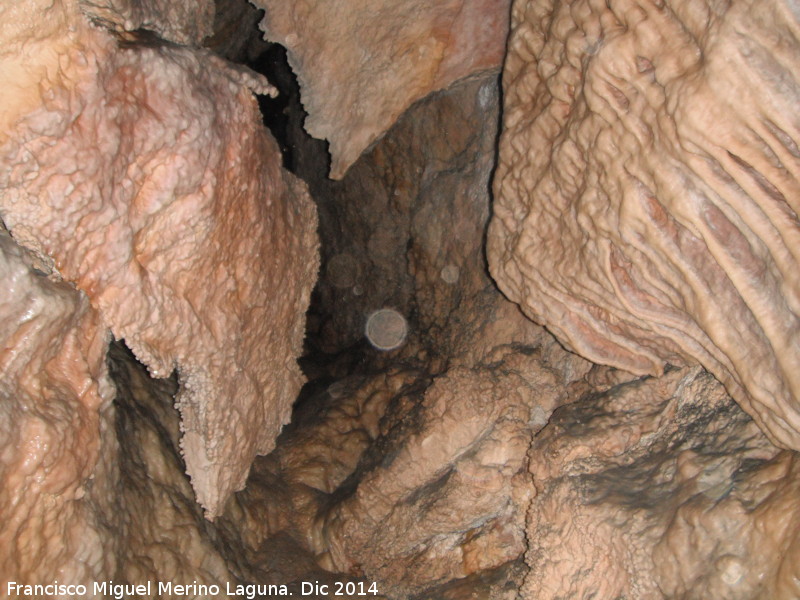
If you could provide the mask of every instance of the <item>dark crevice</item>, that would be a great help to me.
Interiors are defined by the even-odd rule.
[[[289,64],[286,47],[273,43],[246,66],[267,77],[271,84],[277,88],[279,93],[276,97],[258,96],[258,101],[264,124],[269,130],[278,143],[282,156],[284,168],[303,178],[304,173],[315,172],[328,172],[330,165],[330,158],[327,142],[313,138],[307,133],[303,127],[307,115],[301,101],[299,84],[296,76]]]

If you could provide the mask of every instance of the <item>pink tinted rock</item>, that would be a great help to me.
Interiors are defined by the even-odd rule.
[[[113,572],[116,567],[116,540],[103,513],[113,502],[115,468],[113,461],[118,448],[113,433],[112,386],[104,363],[109,334],[85,296],[66,283],[52,281],[33,268],[30,258],[5,232],[0,232],[0,276],[5,290],[0,295],[0,579],[3,583],[2,598],[23,596],[7,589],[6,582],[49,583],[58,578],[62,583],[85,584]]]
[[[544,324],[571,348],[591,360],[640,374],[660,374],[666,365],[699,362],[723,382],[730,393],[778,445],[800,450],[800,158],[796,112],[800,89],[793,74],[800,65],[800,26],[788,2],[782,0],[714,2],[624,0],[615,3],[515,1],[504,78],[504,129],[494,187],[496,202],[487,244],[491,270],[502,290],[534,320]]]
[[[10,36],[0,65],[7,72],[34,70],[40,76],[28,95],[7,106],[1,120],[10,123],[7,137],[0,137],[0,213],[16,239],[44,256],[53,258],[60,273],[86,293],[112,331],[127,344],[156,377],[166,377],[177,367],[182,386],[176,401],[182,417],[182,446],[195,493],[212,519],[232,491],[242,486],[254,455],[270,451],[303,380],[295,359],[301,351],[305,312],[317,268],[316,214],[303,184],[282,169],[279,148],[263,127],[253,92],[268,93],[273,89],[256,75],[232,67],[206,52],[132,41],[119,47],[113,37],[85,23],[72,6],[58,5],[50,9],[54,20],[72,25],[32,43],[27,54],[17,52],[23,36]]]
[[[482,71],[498,68],[502,61],[508,27],[509,0],[435,0],[409,0],[376,2],[365,0],[317,0],[306,2],[286,2],[275,0],[257,0],[253,3],[267,10],[261,25],[267,39],[286,45],[290,64],[299,78],[303,103],[308,113],[304,128],[313,136],[330,141],[331,177],[339,180],[361,153],[380,137],[413,102],[460,79]]]

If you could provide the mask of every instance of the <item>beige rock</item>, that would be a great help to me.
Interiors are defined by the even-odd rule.
[[[454,591],[453,582],[469,577],[472,583],[459,589],[478,589],[491,579],[491,597],[505,586],[525,548],[525,511],[534,491],[527,470],[527,453],[532,438],[591,365],[561,349],[552,337],[524,317],[514,304],[502,297],[486,274],[482,248],[484,228],[489,216],[489,188],[499,107],[496,77],[488,76],[454,85],[415,104],[368,153],[363,154],[340,182],[312,181],[312,189],[319,190],[322,234],[327,255],[316,294],[329,314],[319,314],[322,325],[308,342],[337,352],[369,334],[369,316],[382,307],[391,307],[408,320],[408,338],[402,347],[384,352],[362,341],[364,358],[354,368],[370,381],[352,390],[352,376],[328,386],[330,408],[319,409],[315,420],[301,420],[273,454],[284,481],[305,482],[324,495],[304,504],[293,491],[292,513],[277,495],[264,522],[301,524],[303,539],[326,569],[376,580],[381,591],[394,598],[437,598]],[[398,365],[418,365],[403,380],[370,374],[375,370],[396,369]]]
[[[262,25],[266,38],[286,46],[290,63],[300,82],[303,103],[308,113],[305,126],[310,135],[330,141],[331,177],[339,179],[366,148],[378,139],[413,102],[460,79],[478,72],[497,68],[501,64],[508,27],[509,0],[395,0],[380,2],[365,0],[319,0],[299,2],[285,2],[281,0],[255,0],[254,4],[267,9]]]
[[[117,581],[137,582],[152,581],[187,583],[196,581],[205,585],[217,584],[225,590],[225,584],[236,579],[227,566],[224,556],[228,550],[215,534],[214,527],[204,519],[201,507],[197,504],[180,456],[180,418],[171,401],[177,390],[177,379],[151,379],[146,371],[120,343],[113,343],[109,353],[109,371],[118,391],[115,399],[116,435],[120,448],[118,460],[119,482],[114,499],[114,534],[119,543],[117,572],[105,575]],[[154,584],[150,598],[161,600],[187,598],[185,594],[159,592]],[[189,596],[199,598],[208,596],[202,593]]]
[[[666,363],[699,362],[712,372],[776,444],[800,450],[800,210],[800,154],[794,120],[800,89],[793,74],[800,65],[800,27],[790,2],[629,0],[610,3],[516,0],[504,80],[504,129],[495,184],[495,213],[488,240],[491,271],[505,293],[582,356],[639,374],[662,374]]]
[[[41,77],[30,94],[9,106],[2,120],[13,125],[0,146],[0,213],[16,239],[44,256],[52,257],[60,273],[87,293],[104,320],[156,377],[166,377],[177,367],[183,387],[176,400],[182,416],[183,449],[197,498],[212,519],[230,493],[242,486],[254,455],[270,451],[303,380],[294,360],[301,350],[305,310],[317,269],[316,214],[303,184],[281,169],[279,148],[263,128],[252,92],[272,92],[267,83],[208,54],[162,44],[127,42],[120,48],[113,37],[85,23],[72,4],[51,7],[52,18],[72,25],[36,43],[15,59],[23,34],[7,24],[10,46],[4,46],[2,73],[35,68]]]
[[[717,598],[773,600],[792,599],[800,596],[800,506],[797,501],[800,484],[800,469],[796,452],[782,452],[771,461],[761,464],[744,465],[730,477],[731,465],[736,462],[735,454],[711,459],[688,451],[679,464],[688,489],[678,497],[683,501],[653,553],[660,588],[667,598],[678,597],[692,599]]]
[[[0,598],[24,597],[7,587],[7,582],[47,584],[59,579],[62,583],[85,584],[115,571],[117,542],[104,515],[114,496],[117,446],[113,433],[112,388],[104,362],[109,333],[84,295],[65,283],[53,282],[32,267],[30,258],[4,232],[0,233],[0,276],[5,290],[0,295],[0,579],[3,583]]]
[[[314,555],[324,551],[324,544],[317,523],[317,515],[322,509],[329,495],[335,492],[353,475],[364,452],[381,434],[379,423],[389,402],[423,375],[419,372],[390,369],[386,372],[371,377],[355,376],[338,381],[307,399],[308,410],[299,409],[290,425],[279,438],[276,449],[267,456],[256,460],[246,488],[235,496],[218,523],[233,539],[240,538],[251,564],[258,565],[274,558],[275,552],[264,551],[276,545],[284,546],[284,538],[288,536],[294,539],[295,554],[305,553],[315,566]]]
[[[322,377],[304,389],[272,453],[256,460],[244,489],[222,506],[226,493],[240,485],[254,452],[269,447],[297,392],[296,356],[314,261],[313,216],[301,186],[280,171],[277,149],[261,130],[245,80],[265,92],[263,83],[198,51],[183,50],[150,34],[91,29],[73,3],[0,4],[0,73],[9,84],[0,89],[0,213],[19,240],[39,251],[34,257],[0,234],[0,279],[11,291],[0,302],[0,577],[41,581],[47,578],[285,583],[300,597],[300,581],[375,581],[383,598],[698,598],[783,600],[799,596],[798,455],[776,449],[712,376],[695,365],[649,377],[590,363],[566,350],[493,288],[482,257],[498,111],[498,94],[492,74],[454,85],[417,103],[336,183],[319,171],[309,178],[326,219],[320,230],[329,243],[308,347],[336,353],[304,364]],[[598,247],[617,257],[654,248],[651,263],[634,262],[633,275],[671,284],[685,316],[712,304],[741,309],[743,294],[727,297],[709,282],[701,295],[682,274],[728,273],[716,261],[665,280],[657,235],[628,202],[617,161],[643,170],[651,147],[661,153],[648,185],[668,199],[684,240],[702,237],[697,225],[678,214],[680,194],[663,192],[677,171],[707,194],[711,184],[690,178],[686,128],[694,121],[678,116],[685,88],[719,81],[715,48],[730,37],[733,15],[747,3],[731,3],[679,5],[572,2],[570,15],[538,3],[521,19],[509,61],[510,121],[500,169],[502,197],[492,235],[493,263],[526,300],[535,280],[581,297],[634,305],[634,287],[601,294],[608,270],[580,271],[598,266]],[[651,76],[680,69],[683,49],[671,47],[669,19],[677,19],[705,53],[690,75],[661,80],[670,116],[648,121],[654,141],[624,152],[639,105],[611,116],[615,93],[600,94],[600,75],[625,67],[629,49],[661,30]],[[647,366],[693,359],[683,337],[665,334],[662,310],[632,323]],[[554,64],[584,86],[562,128],[539,121],[560,80],[543,79]],[[379,351],[364,340],[367,317],[382,308],[393,308],[408,326],[403,345]],[[562,263],[570,277],[546,271],[548,252],[566,251],[579,224],[605,233],[584,243],[587,261]],[[159,376],[153,381],[119,343],[113,345],[108,364],[118,389],[113,416],[105,367],[108,323]],[[605,202],[581,196],[560,221],[545,200],[565,198],[569,186],[607,191]],[[734,310],[708,316],[718,330],[744,335]],[[541,54],[519,55],[521,40],[536,41],[536,27],[550,28]],[[601,43],[571,63],[580,38],[575,22]],[[194,500],[191,483],[220,516],[210,524]],[[540,150],[513,134],[527,122],[540,138]],[[181,473],[181,416],[191,482]],[[532,172],[540,175],[529,206],[512,200],[527,195]],[[675,270],[705,255],[668,255]],[[218,42],[219,51],[245,55],[251,46]],[[569,178],[561,156],[588,162]],[[296,166],[320,159],[296,147]],[[765,262],[764,276],[777,276],[780,264]],[[537,90],[522,89],[535,67]],[[644,242],[622,227],[633,219]],[[567,318],[580,318],[580,305],[568,304]],[[614,29],[611,8],[629,26]],[[551,238],[529,227],[553,225]],[[180,414],[172,407],[181,379]]]
[[[215,9],[215,0],[78,0],[82,10],[89,18],[119,31],[130,31],[145,29],[155,32],[162,38],[182,44],[198,45],[213,32]]]
[[[533,407],[529,399],[537,383],[543,386],[536,405],[550,413],[557,399],[557,378],[546,370],[530,368],[530,381],[516,373],[496,378],[478,370],[454,369],[434,382],[419,405],[383,421],[394,422],[381,439],[382,450],[392,460],[374,461],[359,477],[356,488],[321,514],[317,538],[327,553],[322,564],[344,573],[363,574],[377,581],[394,596],[406,596],[441,583],[500,566],[519,556],[525,548],[525,509],[534,489],[526,473],[527,453],[533,431],[529,425]]]
[[[796,454],[778,451],[708,373],[696,368],[675,370],[658,379],[644,378],[617,385],[604,393],[588,395],[555,411],[547,427],[538,434],[529,454],[537,495],[528,509],[527,561],[530,567],[522,595],[533,598],[652,598],[789,599],[797,596],[798,564],[795,558],[800,547],[797,526],[800,510],[796,500],[797,480]]]

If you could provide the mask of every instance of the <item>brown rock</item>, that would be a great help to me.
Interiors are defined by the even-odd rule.
[[[531,382],[514,372],[503,378],[491,377],[485,372],[456,368],[434,382],[419,405],[388,428],[380,448],[391,460],[375,461],[373,467],[360,474],[356,488],[328,509],[320,518],[320,540],[327,549],[326,564],[341,572],[364,574],[377,581],[394,596],[405,595],[486,569],[496,568],[519,556],[524,551],[524,509],[533,490],[526,472],[526,455],[531,439],[532,406],[527,398],[537,384],[554,391],[558,380],[553,373],[529,371]],[[558,397],[542,393],[537,399],[542,410],[550,412]]]
[[[676,370],[659,379],[647,378],[623,383],[601,394],[592,393],[555,411],[547,427],[537,436],[529,455],[537,494],[528,511],[527,561],[530,567],[523,593],[526,597],[553,598],[593,596],[598,599],[631,598],[792,598],[796,596],[798,538],[796,524],[800,514],[796,501],[796,455],[778,452],[710,375],[697,368]]]
[[[800,242],[797,128],[792,122],[800,90],[794,77],[800,55],[800,29],[787,1],[685,2],[677,0],[561,3],[520,0],[514,2],[512,32],[504,75],[504,128],[495,183],[496,205],[488,242],[491,271],[505,293],[577,352],[591,360],[640,374],[662,374],[666,363],[700,362],[725,384],[726,388],[777,444],[800,450]]]
[[[317,316],[323,324],[308,340],[334,353],[353,345],[365,358],[355,369],[367,372],[368,383],[353,391],[350,377],[328,387],[330,408],[320,409],[315,421],[298,421],[297,431],[281,441],[275,453],[283,481],[303,481],[324,494],[309,502],[292,500],[293,513],[276,498],[269,515],[284,514],[281,527],[290,531],[289,522],[302,524],[298,534],[325,568],[377,581],[381,591],[393,598],[436,597],[458,579],[469,578],[479,589],[485,579],[496,593],[517,570],[505,568],[524,553],[525,511],[533,490],[527,471],[527,452],[533,435],[589,369],[589,363],[564,351],[544,330],[527,320],[498,292],[486,274],[482,250],[484,229],[489,215],[489,184],[499,108],[496,77],[489,76],[459,84],[417,103],[339,182],[312,181],[323,217],[321,232],[326,253],[317,293],[326,312]],[[408,319],[408,338],[403,346],[386,352],[364,341],[367,316],[386,306]],[[401,388],[391,379],[369,373],[391,365],[412,365]],[[376,411],[363,411],[365,391],[372,390]]]
[[[500,295],[485,270],[484,234],[490,211],[489,188],[494,158],[499,103],[497,77],[489,75],[467,81],[432,95],[414,105],[369,152],[365,153],[339,182],[323,181],[320,172],[305,173],[317,198],[321,217],[320,236],[324,239],[323,264],[317,290],[321,311],[316,333],[309,336],[309,343],[331,354],[364,341],[369,316],[382,309],[393,309],[407,320],[407,341],[386,359],[395,361],[401,356],[429,361],[425,368],[436,371],[449,361],[479,362],[499,344],[515,342],[533,345],[541,343],[541,331]]]
[[[648,376],[590,363],[568,352],[499,293],[486,273],[483,250],[499,112],[497,82],[491,73],[431,94],[410,108],[338,182],[325,179],[323,153],[297,141],[299,106],[290,104],[286,162],[307,175],[323,216],[324,262],[303,364],[317,379],[303,389],[272,453],[255,460],[245,489],[222,501],[242,480],[253,453],[269,446],[298,390],[296,357],[314,258],[313,215],[301,186],[279,169],[277,148],[261,130],[248,87],[269,91],[260,79],[146,32],[108,32],[89,26],[75,4],[32,1],[0,8],[0,73],[11,83],[0,90],[0,213],[18,238],[39,252],[34,257],[0,233],[0,278],[11,290],[0,301],[0,573],[10,579],[284,583],[299,597],[303,581],[376,583],[380,599],[644,598],[796,599],[800,551],[797,454],[776,449],[713,376],[695,365]],[[732,196],[709,184],[696,162],[709,153],[694,119],[737,123],[720,99],[694,92],[725,79],[716,50],[760,56],[747,37],[730,49],[731,32],[778,22],[770,9],[741,24],[735,16],[750,5],[734,3],[572,2],[568,7],[517,2],[517,26],[508,68],[509,112],[498,187],[503,193],[492,233],[493,265],[524,305],[540,287],[561,294],[543,308],[573,324],[583,318],[575,297],[589,304],[592,324],[615,317],[594,341],[602,351],[619,341],[620,356],[656,369],[695,356],[662,320],[679,309],[709,341],[752,333],[737,310],[754,301],[743,292],[724,296],[738,269],[712,253],[711,232],[694,253],[664,253],[657,227],[701,240],[703,225],[688,220],[672,175],[680,174],[693,200]],[[628,175],[646,183],[667,209],[654,225],[629,196]],[[112,345],[108,373],[118,388],[112,415],[106,367],[107,322],[162,379],[152,379],[119,342]],[[255,11],[220,1],[222,39]],[[646,282],[672,302],[630,318]],[[208,42],[219,52],[240,57],[259,50],[243,38]],[[285,14],[323,14],[325,6],[275,6]],[[774,387],[767,364],[754,362],[749,374]],[[686,98],[700,98],[717,112],[707,120]],[[777,279],[785,263],[764,261],[762,276]],[[562,92],[575,95],[567,117],[558,112]],[[214,515],[214,524],[204,518],[191,483]],[[400,15],[412,5],[402,2],[376,12]],[[734,127],[705,135],[720,145]],[[547,270],[559,252],[577,259]],[[787,307],[794,299],[791,275],[784,278]],[[748,238],[756,249],[776,241],[766,236]],[[688,37],[674,47],[669,23]],[[774,165],[752,163],[773,182]],[[777,26],[762,47],[788,34]],[[181,435],[193,483],[184,475]],[[741,143],[752,156],[768,147]],[[452,7],[438,2],[424,14]],[[701,311],[727,306],[731,314]],[[37,10],[49,17],[35,27]]]
[[[229,548],[221,541],[214,528],[203,516],[203,509],[197,504],[180,452],[180,416],[173,406],[173,399],[177,391],[177,378],[151,379],[145,368],[119,343],[112,343],[109,353],[109,373],[118,391],[115,400],[115,431],[120,450],[118,456],[119,482],[113,498],[114,512],[111,521],[115,527],[114,536],[118,543],[118,571],[104,575],[109,579],[130,582],[160,582],[216,584],[225,590],[225,583],[237,580],[225,559],[239,548]],[[151,597],[160,600],[187,598],[186,594],[159,593],[154,583]],[[208,594],[189,595],[199,598]]]
[[[363,0],[319,0],[303,2],[285,2],[281,0],[258,0],[253,3],[267,10],[261,25],[268,40],[279,42],[288,49],[289,61],[299,80],[304,105],[308,113],[305,126],[310,135],[330,141],[331,177],[340,179],[362,152],[378,139],[413,102],[462,78],[489,69],[496,69],[501,64],[508,27],[508,0],[435,0],[393,0],[386,2]]]
[[[182,416],[182,448],[198,499],[212,519],[230,493],[242,486],[254,455],[270,451],[303,380],[294,360],[301,350],[305,309],[317,270],[316,214],[303,185],[281,168],[278,147],[263,128],[252,92],[270,93],[271,87],[253,74],[235,69],[205,52],[130,42],[119,48],[114,38],[82,21],[72,5],[51,8],[54,18],[72,22],[72,28],[41,40],[15,64],[13,46],[21,36],[11,36],[2,67],[7,70],[35,67],[42,76],[33,93],[12,105],[5,116],[14,126],[0,148],[0,212],[16,240],[54,259],[59,272],[85,292],[112,330],[158,378],[179,370],[182,389],[176,400]]]

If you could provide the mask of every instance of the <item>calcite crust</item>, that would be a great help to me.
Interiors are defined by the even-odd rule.
[[[80,583],[104,576],[116,569],[116,542],[102,513],[112,500],[117,446],[113,436],[111,400],[114,394],[105,363],[108,331],[86,297],[67,284],[52,281],[34,269],[29,256],[0,229],[0,279],[5,287],[0,297],[0,486],[0,596],[7,597],[6,581],[46,582],[55,578]]]
[[[504,74],[504,128],[495,183],[495,212],[487,243],[491,270],[502,290],[573,349],[589,359],[640,374],[660,374],[667,363],[699,362],[712,372],[777,445],[800,450],[800,158],[796,115],[800,88],[794,75],[800,67],[800,25],[789,1],[750,1],[623,0],[611,3],[516,0],[513,7],[512,28]]]
[[[59,273],[85,291],[115,336],[124,340],[155,377],[166,377],[177,367],[183,387],[176,400],[182,416],[184,455],[198,499],[213,519],[230,493],[242,486],[254,455],[270,450],[303,380],[295,359],[300,353],[304,329],[304,314],[317,269],[316,213],[303,184],[281,169],[279,148],[263,127],[252,91],[269,94],[273,89],[253,74],[234,69],[207,53],[152,41],[119,40],[82,20],[75,6],[58,5],[50,9],[54,18],[72,22],[33,48],[39,52],[18,58],[12,45],[4,55],[3,69],[13,70],[21,60],[41,74],[34,93],[7,108],[3,119],[11,124],[10,136],[0,139],[0,213],[17,241],[54,260]]]
[[[508,28],[509,0],[318,0],[302,2],[286,2],[282,0],[254,0],[253,4],[267,10],[261,26],[269,40],[278,42],[287,47],[289,61],[299,80],[304,105],[308,113],[304,128],[313,136],[330,141],[331,177],[339,180],[365,149],[378,139],[413,102],[464,77],[500,66]]]
[[[181,44],[198,45],[213,32],[215,9],[215,0],[182,0],[178,1],[168,0],[78,0],[82,10],[90,19],[100,21],[105,25],[121,31],[130,31],[145,29],[155,32],[161,37]]]

